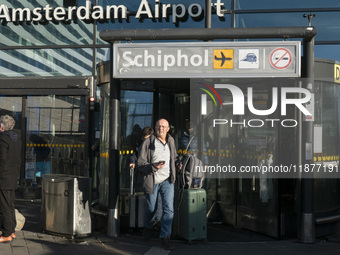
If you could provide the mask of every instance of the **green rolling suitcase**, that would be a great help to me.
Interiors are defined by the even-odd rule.
[[[175,203],[176,205],[175,209],[174,232],[177,236],[186,240],[187,240],[190,244],[192,240],[207,240],[207,220],[206,216],[207,212],[206,197],[206,191],[203,189],[184,189],[180,191]]]

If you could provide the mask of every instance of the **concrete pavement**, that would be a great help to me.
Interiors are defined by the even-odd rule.
[[[176,249],[173,251],[165,251],[160,246],[160,241],[156,238],[146,242],[142,237],[142,233],[138,231],[131,233],[127,232],[122,232],[119,237],[113,238],[107,237],[105,233],[98,231],[85,238],[72,240],[64,237],[48,234],[43,232],[40,227],[40,201],[16,201],[16,207],[26,218],[24,229],[16,233],[17,237],[13,242],[9,243],[0,244],[0,255],[41,255],[76,254],[83,255],[94,254],[99,255],[103,254],[134,255],[165,255],[169,254],[174,255],[180,254],[211,255],[225,254],[232,255],[245,255],[249,254],[254,255],[304,255],[331,255],[340,254],[340,238],[319,239],[313,244],[303,244],[294,239],[284,240],[279,240],[252,232],[244,230],[221,226],[217,228],[218,232],[214,231],[220,236],[219,241],[211,241],[206,242],[198,241],[194,241],[191,245],[184,241],[179,240],[175,240]],[[208,240],[209,238],[209,229],[208,231]]]

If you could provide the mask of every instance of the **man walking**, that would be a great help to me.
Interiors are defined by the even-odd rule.
[[[137,164],[138,165],[138,169],[142,174],[144,178],[143,187],[146,198],[145,221],[144,235],[146,238],[150,237],[154,221],[154,217],[157,209],[157,204],[158,196],[160,195],[162,199],[162,207],[161,230],[160,235],[162,248],[169,250],[173,250],[175,247],[170,241],[171,230],[174,214],[173,204],[174,198],[174,185],[176,177],[176,166],[179,166],[179,162],[174,140],[168,133],[169,129],[169,122],[163,118],[157,121],[155,128],[155,134],[144,140],[140,148]]]
[[[14,235],[16,224],[15,211],[14,204],[15,190],[17,187],[18,178],[20,170],[20,166],[21,158],[20,154],[21,150],[21,143],[17,134],[12,130],[15,125],[14,119],[8,115],[0,116],[0,188],[0,225],[2,233],[0,237],[0,243],[10,242],[13,238],[17,237]]]

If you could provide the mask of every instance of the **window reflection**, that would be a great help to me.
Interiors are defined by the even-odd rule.
[[[25,50],[6,50],[0,51],[0,66],[3,70],[0,75],[5,77],[8,76],[80,76],[91,75],[92,69],[92,53],[85,49],[43,49],[31,50],[27,49]],[[100,50],[98,58],[105,58],[105,52]]]
[[[308,20],[302,16],[306,13],[304,12],[292,12],[290,13],[266,13],[238,14],[236,15],[235,24],[236,27],[267,27],[304,26],[308,25]],[[316,14],[312,21],[312,25],[316,27],[317,30],[316,41],[331,41],[340,40],[340,34],[338,33],[339,27],[335,25],[329,25],[332,24],[337,24],[340,17],[340,12],[312,12]]]
[[[130,185],[128,159],[135,149],[136,143],[141,137],[141,131],[146,126],[152,126],[153,100],[153,92],[143,92],[139,91],[121,90],[121,137],[120,160],[120,188],[123,189],[129,190]],[[109,139],[110,121],[109,109],[110,97],[109,95],[110,87],[109,83],[101,86],[101,116],[102,126],[100,142],[100,170],[98,174],[99,178],[99,184],[100,204],[108,206],[109,161]],[[122,87],[130,86],[131,81],[128,82],[122,81]]]
[[[334,97],[334,95],[338,94],[338,85],[326,83],[327,82],[317,82],[315,90],[315,100],[316,104],[315,111],[315,120],[314,124],[320,126],[322,129],[322,150],[321,161],[326,161],[322,160],[322,156],[326,157],[330,156],[330,157],[339,155],[338,136],[338,98]],[[327,160],[327,161],[331,161],[331,159]]]
[[[27,120],[26,143],[26,152],[25,179],[30,183],[40,185],[42,174],[64,174],[80,176],[88,176],[88,169],[85,157],[85,98],[78,96],[39,96],[35,97],[28,97],[27,101],[26,116]]]
[[[301,1],[289,0],[281,1],[265,0],[261,0],[261,4],[260,5],[258,1],[248,0],[236,0],[235,3],[235,9],[237,10],[262,9],[281,9],[304,8],[316,8],[339,7],[340,3],[336,1],[332,0],[322,0],[324,1],[316,0]]]
[[[101,133],[99,145],[100,165],[98,173],[99,184],[98,186],[100,197],[99,196],[100,204],[108,206],[108,196],[109,188],[108,190],[109,176],[109,141],[110,119],[110,92],[110,88],[109,84],[105,84],[100,87],[101,103]]]
[[[129,176],[128,159],[136,148],[136,144],[139,143],[142,135],[142,129],[147,126],[152,127],[153,99],[153,93],[149,92],[133,91],[123,90],[121,93],[122,134],[122,142],[121,147],[122,151],[121,160],[121,188],[130,188],[129,180]]]
[[[22,24],[18,25],[12,22],[9,22],[5,25],[0,26],[0,30],[1,34],[6,34],[6,36],[0,38],[0,45],[5,46],[5,45],[9,46],[18,45],[22,46],[45,45],[87,45],[93,42],[92,38],[93,24],[84,22],[84,21],[78,19],[76,23],[72,21],[68,22],[59,22],[55,24],[54,22],[46,22],[46,24],[34,24],[34,22],[30,23],[23,22]],[[72,5],[76,3],[83,6],[85,5],[85,0],[75,1],[70,0],[66,1],[45,1],[40,1],[39,5],[35,0],[32,4],[30,1],[5,1],[8,8],[15,8],[15,9],[28,7],[31,9],[34,7],[44,6],[48,4],[52,8],[63,6],[66,2],[66,5]]]
[[[339,98],[340,92],[338,84],[335,84],[323,82],[316,82],[315,91],[315,103],[316,101],[315,110],[315,125],[322,129],[322,153],[315,153],[314,158],[318,164],[331,164],[339,161],[339,109]],[[340,200],[339,197],[339,191],[340,183],[338,178],[326,178],[328,179],[319,178],[315,178],[314,183],[315,191],[314,204],[316,216],[320,215],[324,215],[330,212],[337,214],[339,213]],[[315,176],[318,177],[318,173],[315,173]]]

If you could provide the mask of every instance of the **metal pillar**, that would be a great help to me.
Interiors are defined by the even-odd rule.
[[[313,172],[307,173],[302,173],[301,180],[301,228],[300,232],[301,234],[300,238],[302,243],[314,243],[315,239],[315,230],[314,207],[314,183]],[[304,62],[303,77],[306,78],[305,87],[307,89],[313,94],[314,80],[314,38],[304,39]],[[302,140],[302,146],[303,150],[302,157],[302,164],[313,164],[313,121],[303,121]]]
[[[205,28],[211,28],[211,18],[212,14],[211,7],[211,0],[205,0]]]
[[[120,133],[120,81],[112,78],[113,68],[113,45],[111,44],[110,52],[111,56],[110,71],[111,75],[110,82],[110,114],[109,147],[109,183],[108,216],[108,222],[107,235],[110,237],[115,237],[119,235],[119,171],[119,167]]]

